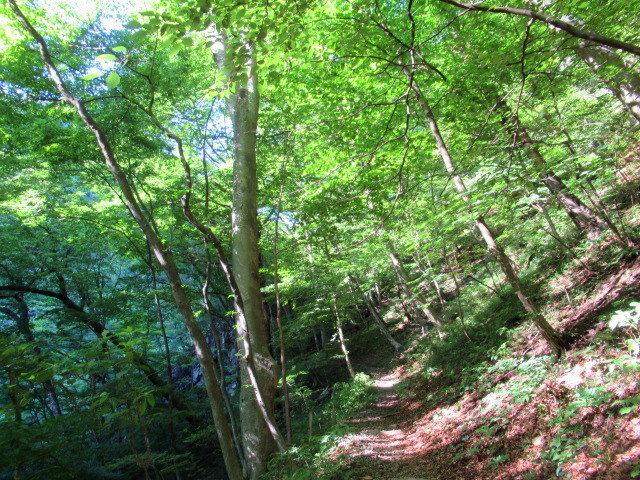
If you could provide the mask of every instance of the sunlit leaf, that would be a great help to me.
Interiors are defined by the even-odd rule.
[[[105,61],[113,61],[117,60],[117,57],[115,55],[111,54],[102,54],[98,56],[97,56],[95,60],[100,62]]]
[[[125,25],[126,28],[131,29],[136,29],[142,27],[142,23],[141,25],[138,21],[132,19],[126,24]]]
[[[183,46],[184,45],[180,42],[175,42],[171,47],[169,51],[169,55],[171,56],[175,56],[176,55],[182,50]]]
[[[108,88],[113,89],[117,87],[120,83],[121,79],[119,74],[115,72],[112,72],[107,76],[106,81]]]
[[[99,72],[95,73],[89,73],[82,77],[82,79],[86,81],[90,81],[95,79],[103,75],[103,73],[102,72]]]

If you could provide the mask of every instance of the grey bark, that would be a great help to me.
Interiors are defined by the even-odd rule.
[[[257,479],[266,469],[267,463],[274,452],[286,450],[286,444],[278,428],[274,415],[274,406],[277,389],[278,368],[269,350],[269,331],[260,289],[258,239],[256,149],[259,102],[257,68],[252,45],[245,45],[247,52],[241,59],[229,57],[225,37],[214,32],[213,53],[219,70],[229,72],[226,79],[228,84],[235,84],[235,91],[228,97],[227,104],[232,121],[234,141],[233,145],[234,173],[232,223],[232,254],[233,276],[238,288],[242,306],[237,315],[238,334],[241,338],[241,375],[252,388],[242,388],[240,399],[242,415],[241,422],[245,459],[251,479]]]
[[[397,341],[393,337],[388,329],[386,325],[380,316],[378,311],[373,304],[369,296],[365,294],[364,296],[367,307],[378,328],[382,334],[391,346],[397,351],[402,350],[402,345]]]
[[[233,408],[226,388],[226,377],[221,336],[219,329],[215,326],[214,311],[212,303],[208,295],[208,291],[211,275],[211,256],[207,250],[207,264],[206,268],[205,281],[201,288],[201,292],[203,300],[203,306],[206,311],[218,358],[219,374],[222,398],[229,418],[230,426],[238,456],[244,468],[245,467],[243,451],[237,424],[236,413]]]
[[[584,61],[620,102],[625,109],[640,123],[640,75],[635,71],[637,64],[626,61],[618,54],[608,47],[597,45],[590,45],[586,42],[582,42],[580,47],[576,49],[577,56]]]
[[[290,445],[292,438],[291,414],[289,390],[287,378],[287,365],[282,317],[283,312],[279,284],[279,252],[278,248],[279,226],[280,215],[281,211],[285,177],[285,164],[283,167],[283,179],[280,186],[276,214],[274,229],[273,256],[274,280],[274,290],[276,306],[276,314],[275,318],[277,326],[280,354],[280,362],[282,389],[284,402],[285,418],[285,428],[287,441]]]
[[[364,294],[364,300],[371,315],[378,328],[384,337],[394,349],[397,352],[402,350],[402,346],[393,336],[380,316],[376,308],[371,301],[370,295]]]
[[[334,312],[336,319],[336,327],[340,344],[341,349],[343,353],[348,372],[351,378],[355,378],[355,371],[351,362],[349,353],[343,331],[342,326],[342,322],[340,314],[338,309],[336,297],[334,294],[333,299],[333,304]]]
[[[348,275],[354,291],[359,292],[363,295],[367,308],[381,333],[387,341],[396,351],[400,351],[403,347],[399,342],[395,340],[384,322],[380,316],[369,294],[362,292],[357,281],[353,276]]]
[[[147,242],[147,263],[150,269],[152,282],[154,305],[155,303],[157,316],[160,326],[163,343],[167,373],[167,379],[170,391],[174,388],[172,375],[173,369],[168,337],[165,326],[164,314],[158,293],[158,288],[156,270],[153,262],[152,253],[149,245]],[[170,450],[173,455],[177,452],[176,443],[174,419],[174,408],[172,396],[168,396],[169,418],[169,440]],[[175,471],[176,480],[181,480],[181,473],[174,460],[172,461]]]
[[[504,121],[515,135],[516,139],[525,150],[526,155],[540,173],[540,180],[545,186],[560,202],[568,216],[579,230],[599,234],[601,230],[607,227],[607,223],[570,191],[561,178],[556,175],[549,167],[545,159],[529,135],[528,131],[521,122],[517,114],[510,111],[504,101],[500,100],[496,105],[506,113]]]
[[[640,47],[636,45],[605,36],[592,32],[586,31],[563,19],[559,19],[543,12],[526,9],[495,6],[487,6],[479,3],[471,4],[460,2],[456,0],[437,0],[466,10],[493,13],[501,13],[527,17],[543,22],[567,33],[572,36],[585,40],[608,46],[613,48],[622,50],[640,57]]]

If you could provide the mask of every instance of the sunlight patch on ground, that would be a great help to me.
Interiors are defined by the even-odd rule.
[[[384,390],[392,390],[400,381],[400,379],[395,377],[383,377],[382,379],[378,379],[374,380],[374,387]]]

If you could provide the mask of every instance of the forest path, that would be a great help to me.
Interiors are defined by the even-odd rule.
[[[370,407],[346,422],[355,430],[346,435],[338,447],[339,453],[344,455],[346,463],[344,469],[350,473],[350,479],[357,480],[431,480],[424,476],[424,457],[420,455],[420,440],[412,418],[412,412],[406,411],[394,388],[402,381],[401,370],[386,371],[380,367],[363,368],[374,380],[374,386],[378,391],[377,399]]]

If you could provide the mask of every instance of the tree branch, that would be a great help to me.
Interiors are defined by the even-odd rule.
[[[118,349],[128,354],[127,356],[136,366],[142,370],[147,378],[157,387],[161,390],[163,396],[172,402],[173,406],[184,413],[186,419],[193,427],[198,428],[204,426],[202,420],[194,414],[184,402],[172,391],[170,386],[164,381],[150,364],[139,353],[128,346],[114,333],[110,331],[101,323],[91,318],[91,314],[87,312],[64,293],[43,289],[18,285],[5,285],[0,287],[0,291],[6,291],[30,293],[57,299],[63,303],[67,309],[71,310],[78,319],[90,328],[98,337],[107,339],[110,342]],[[8,313],[2,309],[3,313]]]
[[[572,36],[625,51],[634,55],[640,56],[640,46],[597,34],[598,33],[584,31],[571,23],[557,18],[548,14],[527,9],[497,6],[493,7],[479,4],[471,4],[460,2],[456,0],[436,0],[444,3],[471,11],[479,11],[493,13],[502,13],[527,17],[538,20],[555,27],[567,33]]]

